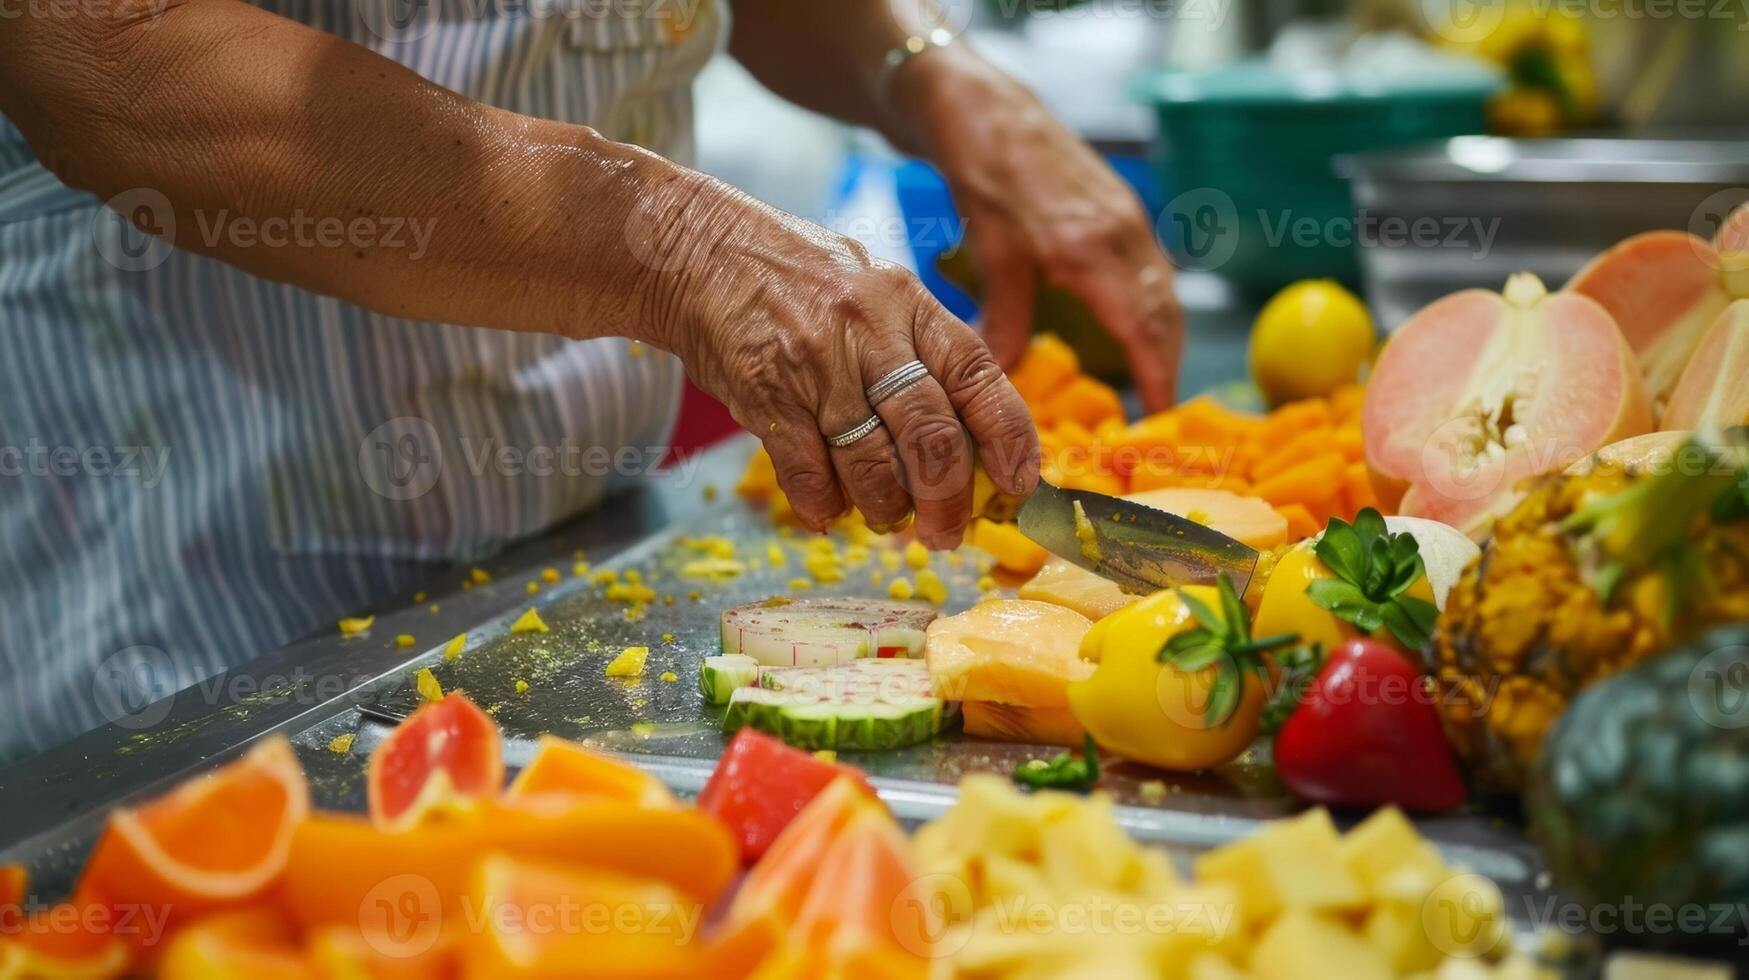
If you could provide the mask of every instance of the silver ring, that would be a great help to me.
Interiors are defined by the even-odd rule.
[[[881,418],[877,415],[871,415],[868,419],[849,430],[835,436],[828,437],[827,441],[833,448],[845,448],[865,437],[883,425]]]
[[[929,371],[921,361],[913,360],[887,373],[867,389],[865,393],[871,407],[875,407],[909,387],[929,376]]]

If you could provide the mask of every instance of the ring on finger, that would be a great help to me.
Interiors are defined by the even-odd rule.
[[[871,385],[866,391],[867,399],[871,407],[878,407],[879,404],[929,376],[928,368],[920,360],[913,360],[888,372]]]
[[[884,424],[881,418],[877,414],[870,417],[852,428],[840,434],[827,437],[827,441],[833,448],[845,448],[866,437]]]

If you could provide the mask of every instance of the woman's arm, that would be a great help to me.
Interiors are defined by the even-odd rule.
[[[785,98],[852,122],[874,126],[900,148],[925,155],[941,169],[967,222],[967,237],[985,275],[985,338],[1005,366],[1017,361],[1029,333],[1035,284],[1046,281],[1079,295],[1127,350],[1140,394],[1149,408],[1163,408],[1174,399],[1183,320],[1172,286],[1172,270],[1155,239],[1154,229],[1135,195],[1086,144],[1051,117],[1034,95],[961,44],[926,51],[891,70],[885,56],[916,31],[941,22],[945,12],[965,11],[971,0],[733,0],[737,14],[732,50],[758,78]]]
[[[36,153],[62,180],[106,198],[141,186],[162,192],[175,210],[175,245],[215,256],[258,275],[336,296],[389,315],[580,337],[611,334],[638,338],[680,355],[690,374],[764,441],[799,518],[817,529],[854,504],[876,525],[897,525],[915,510],[919,536],[933,547],[956,545],[970,517],[971,485],[967,432],[999,488],[1028,493],[1037,479],[1038,445],[1025,407],[978,338],[937,304],[908,272],[875,261],[855,242],[771,209],[706,176],[575,126],[533,119],[468,101],[359,46],[231,0],[113,0],[115,17],[70,14],[82,4],[52,5],[52,14],[0,18],[0,109],[20,127]],[[296,243],[276,247],[203,233],[221,219],[429,221],[423,249]],[[872,415],[863,390],[913,358],[925,362],[932,376],[879,405],[884,426],[849,447],[828,447],[824,434],[845,432]]]

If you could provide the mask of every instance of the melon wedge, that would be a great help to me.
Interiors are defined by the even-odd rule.
[[[1749,424],[1749,299],[1740,299],[1731,304],[1720,316],[1701,341],[1670,395],[1662,420],[1662,427],[1668,429],[1713,429]]]
[[[1692,432],[1685,430],[1650,432],[1607,445],[1569,467],[1565,472],[1570,475],[1585,475],[1594,471],[1599,464],[1619,467],[1638,472],[1659,472],[1668,467],[1676,451],[1687,441]]]
[[[1095,665],[1080,658],[1080,642],[1092,625],[1088,618],[1063,606],[1023,599],[997,599],[979,603],[966,612],[935,620],[926,631],[925,656],[938,698],[960,701],[988,701],[1033,707],[1067,707],[1066,684],[1092,675]]]
[[[1604,445],[1651,430],[1651,413],[1633,354],[1608,312],[1593,299],[1573,293],[1549,294],[1534,274],[1513,275],[1502,294],[1467,289],[1421,309],[1390,338],[1375,368],[1363,409],[1362,428],[1370,479],[1381,500],[1401,514],[1440,520],[1478,539],[1518,498],[1525,478],[1563,469]]]
[[[997,741],[1081,748],[1086,731],[1068,707],[1031,707],[983,701],[963,702],[963,730],[966,734]]]
[[[1714,242],[1680,231],[1656,231],[1630,237],[1603,253],[1573,277],[1566,289],[1594,298],[1609,311],[1636,354],[1655,410],[1667,403],[1696,347],[1733,299],[1749,298],[1749,264],[1740,253],[1749,248],[1749,209],[1740,208],[1725,220]]]
[[[1124,498],[1182,516],[1187,516],[1262,551],[1284,544],[1288,538],[1288,521],[1265,501],[1218,489],[1196,488],[1164,488],[1132,494]],[[1063,559],[1054,558],[1018,590],[1020,597],[1065,606],[1095,621],[1136,601],[1139,597],[1123,593],[1116,584]]]

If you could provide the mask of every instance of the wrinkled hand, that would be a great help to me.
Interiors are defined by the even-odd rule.
[[[877,531],[900,527],[914,510],[918,537],[933,549],[956,547],[971,518],[973,447],[1000,492],[1022,497],[1036,486],[1040,450],[1030,413],[980,338],[932,298],[911,273],[871,258],[860,244],[761,204],[715,181],[696,177],[664,191],[671,203],[652,202],[651,212],[663,216],[633,247],[648,249],[655,316],[666,321],[667,347],[681,357],[695,383],[727,405],[738,422],[761,438],[774,463],[777,477],[799,520],[816,531],[855,505]],[[923,361],[932,375],[871,408],[864,391],[883,375],[913,360]],[[825,436],[847,431],[877,412],[885,425],[844,449],[829,447]]]
[[[1166,409],[1173,401],[1182,342],[1182,314],[1174,292],[1172,267],[1156,242],[1153,228],[1137,196],[1084,142],[1053,118],[1030,91],[970,53],[953,47],[916,59],[896,78],[895,93],[914,121],[920,140],[949,183],[985,282],[983,335],[1002,367],[1012,367],[1024,348],[1031,329],[1034,289],[1041,282],[1061,287],[1082,299],[1128,353],[1135,383],[1148,410]]]

